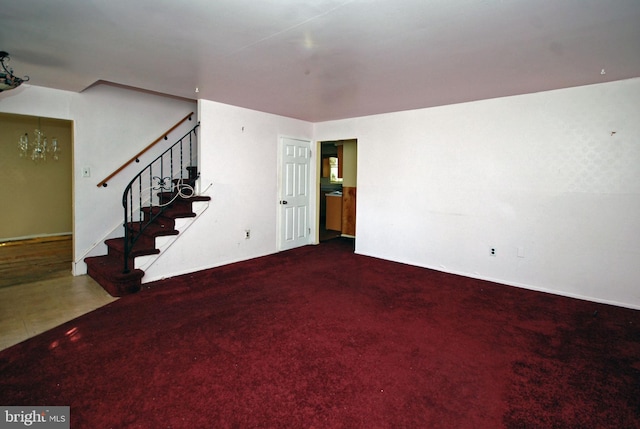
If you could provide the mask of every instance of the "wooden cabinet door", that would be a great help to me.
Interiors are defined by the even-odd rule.
[[[324,157],[322,160],[322,177],[325,178],[326,178],[330,177],[330,158],[328,157]]]
[[[342,231],[342,196],[326,196],[326,230]]]

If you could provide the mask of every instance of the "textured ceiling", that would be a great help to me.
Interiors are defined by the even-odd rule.
[[[640,76],[640,0],[181,0],[4,0],[0,9],[0,50],[8,51],[15,74],[31,76],[29,84],[80,92],[99,81],[104,81],[190,99],[202,98],[315,122],[484,99],[631,78]]]

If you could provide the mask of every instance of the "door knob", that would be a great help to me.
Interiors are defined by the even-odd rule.
[[[280,201],[280,205],[281,204],[285,205],[288,204],[288,202],[284,200]]]

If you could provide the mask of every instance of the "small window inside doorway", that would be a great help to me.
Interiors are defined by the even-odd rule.
[[[338,158],[336,157],[331,157],[329,158],[330,170],[330,182],[333,183],[342,183],[343,179],[342,177],[338,177],[339,172],[338,163]]]

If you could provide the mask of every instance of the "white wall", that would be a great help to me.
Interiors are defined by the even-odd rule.
[[[257,257],[277,252],[278,180],[278,143],[281,136],[311,140],[313,127],[311,123],[200,99],[198,106],[201,124],[199,137],[201,174],[200,191],[212,199],[208,207],[200,216],[180,237],[151,269],[145,272],[145,281],[181,274]],[[246,228],[251,231],[250,239],[244,238]],[[310,176],[315,177],[315,166]],[[315,189],[311,199],[315,202]],[[315,155],[311,164],[315,165]]]
[[[640,272],[640,122],[640,79],[624,81],[535,94],[315,124],[206,101],[199,102],[202,186],[213,199],[209,208],[171,249],[172,257],[165,260],[167,271],[156,276],[169,276],[277,252],[277,151],[279,135],[314,140],[358,139],[358,192],[356,252],[508,284],[632,307],[640,309],[640,289],[636,287]],[[139,149],[139,141],[150,142],[194,107],[193,102],[100,85],[78,94],[26,85],[0,95],[0,111],[73,120],[75,124],[74,159],[75,203],[74,214],[76,274],[86,271],[81,257],[120,221],[120,200],[126,174],[103,190],[94,185]],[[93,169],[90,180],[80,177],[84,165]],[[251,229],[251,240],[244,240],[244,229]],[[489,256],[489,247],[496,247],[497,256]],[[524,257],[518,257],[517,248],[523,248]]]
[[[484,101],[315,124],[315,140],[358,139],[358,194],[356,252],[363,254],[517,286],[636,308],[640,305],[640,184],[640,78],[625,81]],[[489,256],[490,247],[496,247],[497,256]]]
[[[157,150],[141,157],[141,163],[132,165],[112,180],[107,188],[97,188],[98,183],[190,112],[195,112],[197,105],[194,101],[173,98],[107,85],[96,85],[81,93],[56,90],[29,85],[24,85],[17,89],[0,94],[0,111],[4,112],[73,120],[74,124],[73,176],[74,188],[74,274],[86,273],[84,256],[107,253],[102,240],[117,227],[116,235],[122,236],[122,193],[126,185],[141,167],[154,158],[158,150],[163,150],[196,124],[196,117],[171,134],[167,142],[158,145]],[[90,167],[91,178],[82,178],[82,167]]]
[[[104,238],[122,235],[122,191],[139,167],[154,159],[156,152],[141,156],[141,164],[133,164],[109,182],[108,188],[98,188],[96,184],[151,142],[189,112],[198,110],[193,122],[188,122],[170,135],[167,143],[158,145],[162,150],[179,138],[200,119],[202,190],[212,183],[205,193],[213,198],[211,205],[197,221],[161,256],[162,261],[151,266],[144,280],[166,277],[277,252],[277,152],[279,136],[286,136],[311,140],[313,127],[310,123],[202,100],[199,106],[193,102],[107,85],[97,85],[79,94],[23,84],[19,89],[0,94],[0,112],[24,114],[74,120],[74,274],[86,274],[85,256],[107,253]],[[82,178],[82,167],[91,168],[91,178]],[[251,239],[244,240],[244,229],[251,229]],[[315,178],[315,166],[310,174]],[[315,189],[311,199],[315,202]]]

